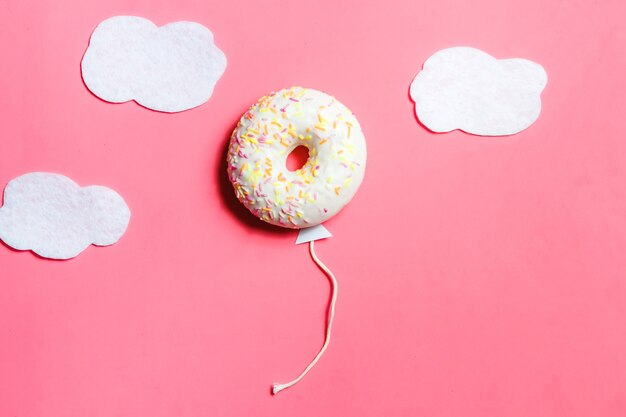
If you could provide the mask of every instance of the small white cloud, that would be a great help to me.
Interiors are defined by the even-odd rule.
[[[89,46],[81,63],[83,79],[88,88],[97,96],[106,101],[118,103],[134,100],[144,107],[163,112],[179,112],[201,105],[209,99],[217,82],[226,69],[226,56],[214,43],[213,36],[209,29],[197,23],[191,22],[175,22],[159,27],[145,18],[129,16],[116,16],[101,22],[92,34]]]
[[[417,74],[410,87],[410,95],[415,104],[416,115],[425,126],[435,132],[446,132],[457,129],[476,135],[495,136],[515,134],[529,127],[539,116],[541,109],[541,94],[547,82],[547,74],[541,65],[525,59],[505,59],[499,60],[480,50],[467,47],[455,47],[438,51],[425,62],[422,71]]]
[[[81,187],[70,179],[58,174],[36,172],[23,175],[12,180],[7,184],[4,194],[4,204],[0,209],[0,239],[13,248],[20,250],[31,250],[44,258],[61,259],[68,259],[76,256],[90,245],[105,246],[113,244],[119,240],[126,230],[130,217],[130,211],[121,196],[111,189],[101,186]]]

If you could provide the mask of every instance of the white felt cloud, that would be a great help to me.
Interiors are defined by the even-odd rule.
[[[209,99],[217,82],[226,69],[226,58],[223,52],[214,44],[213,35],[206,27],[194,22],[174,22],[159,28],[149,20],[140,17],[126,16],[116,16],[101,22],[92,34],[89,46],[81,63],[83,79],[88,88],[97,96],[106,101],[118,103],[133,100],[143,106],[154,110],[166,112],[179,112],[201,105]]]
[[[499,60],[480,50],[467,47],[455,47],[438,51],[425,62],[422,71],[417,74],[410,87],[410,95],[415,104],[416,115],[423,124],[434,132],[446,132],[457,129],[476,135],[494,136],[515,134],[529,127],[539,116],[541,109],[541,94],[547,82],[547,74],[541,65],[525,59],[505,59]]]
[[[7,184],[4,194],[4,204],[0,209],[0,239],[13,248],[20,250],[31,250],[43,257],[57,259],[68,259],[76,256],[91,244],[102,246],[110,245],[118,241],[126,230],[130,217],[130,211],[121,196],[111,189],[101,186],[81,187],[70,179],[62,175],[36,172],[23,175],[12,180]]]

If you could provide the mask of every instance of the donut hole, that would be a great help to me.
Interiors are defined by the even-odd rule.
[[[289,171],[296,171],[302,168],[306,163],[309,158],[309,148],[303,145],[300,145],[293,149],[287,157],[286,162],[286,166]]]

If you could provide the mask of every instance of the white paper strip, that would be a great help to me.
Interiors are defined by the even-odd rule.
[[[320,224],[320,225],[302,229],[299,231],[297,239],[295,243],[296,245],[313,241],[328,238],[333,236],[324,226]]]

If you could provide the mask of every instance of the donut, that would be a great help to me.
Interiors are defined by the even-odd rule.
[[[294,229],[310,227],[320,224],[334,216],[353,198],[363,179],[366,165],[366,146],[364,136],[357,120],[350,110],[331,96],[317,90],[300,87],[293,87],[275,92],[261,98],[245,112],[232,133],[227,155],[228,174],[238,199],[258,218],[273,225]],[[285,165],[289,154],[300,145],[308,148],[309,156],[305,164],[299,169],[291,172]]]

